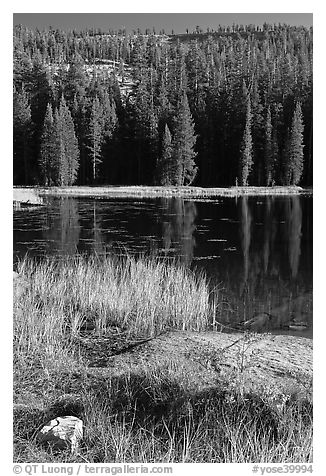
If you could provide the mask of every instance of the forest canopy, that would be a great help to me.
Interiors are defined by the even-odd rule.
[[[312,185],[312,74],[313,52],[312,28],[264,24],[263,27],[235,25],[205,32],[200,30],[182,35],[168,35],[150,30],[127,33],[123,30],[105,32],[100,30],[66,31],[51,28],[42,31],[19,25],[14,28],[14,46],[13,97],[14,185],[54,185],[115,184],[227,186],[236,185]]]

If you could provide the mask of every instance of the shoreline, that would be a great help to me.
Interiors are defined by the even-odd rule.
[[[24,203],[24,197],[27,191],[33,194],[37,197],[54,196],[87,197],[122,198],[167,198],[171,197],[186,198],[204,198],[227,197],[254,196],[273,196],[296,195],[313,195],[313,189],[294,186],[254,187],[216,187],[212,188],[194,187],[184,187],[136,186],[94,186],[44,187],[27,186],[25,187],[15,186],[13,190],[14,192],[14,201]]]

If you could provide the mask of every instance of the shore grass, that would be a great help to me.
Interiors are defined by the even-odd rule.
[[[67,332],[75,336],[84,326],[93,327],[98,335],[104,335],[109,328],[116,327],[132,336],[151,337],[164,330],[173,329],[200,331],[208,328],[209,322],[215,314],[215,303],[210,293],[207,281],[203,273],[195,273],[180,265],[170,265],[161,260],[152,258],[117,257],[95,257],[84,258],[79,256],[74,258],[56,259],[48,259],[38,262],[29,259],[20,262],[17,270],[26,286],[23,302],[16,303],[19,312],[24,318],[16,322],[18,326],[15,332],[25,343],[35,339],[40,345],[39,338],[56,341],[58,337],[66,338]]]
[[[149,258],[98,258],[94,256],[62,259],[49,258],[43,261],[25,259],[18,264],[14,287],[14,436],[15,461],[20,462],[186,462],[312,462],[312,403],[310,390],[304,395],[291,391],[280,401],[264,388],[245,390],[233,380],[223,379],[217,374],[215,387],[195,391],[190,381],[189,369],[172,364],[154,368],[144,367],[143,372],[114,375],[109,372],[94,373],[80,349],[78,338],[91,329],[94,343],[103,336],[124,336],[126,341],[154,336],[167,329],[200,331],[209,329],[212,315],[216,312],[218,295],[212,295],[207,280],[203,274],[196,274],[175,263],[168,263]],[[67,453],[54,454],[51,450],[39,447],[34,440],[35,430],[52,417],[69,414],[82,417],[85,427],[85,437],[78,456]]]
[[[165,197],[198,198],[231,197],[269,195],[287,195],[312,194],[312,188],[309,189],[296,186],[250,187],[252,186],[242,187],[232,187],[216,188],[193,187],[181,186],[179,187],[173,186],[94,186],[72,186],[68,187],[29,187],[25,188],[19,187],[14,187],[14,192],[18,197],[21,190],[23,196],[26,190],[32,190],[40,196],[66,196],[77,197],[81,196],[115,198],[154,198]]]

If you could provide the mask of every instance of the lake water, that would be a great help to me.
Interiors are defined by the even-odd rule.
[[[249,197],[192,200],[177,198],[137,199],[46,198],[47,205],[33,210],[18,210],[14,212],[14,261],[24,256],[65,255],[96,252],[121,254],[132,253],[152,253],[160,256],[177,257],[186,267],[204,269],[210,281],[210,285],[219,289],[220,309],[219,320],[231,326],[242,320],[247,320],[259,314],[257,330],[266,330],[276,333],[312,336],[312,196]]]

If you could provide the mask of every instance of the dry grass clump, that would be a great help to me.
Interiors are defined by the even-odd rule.
[[[60,259],[50,258],[40,262],[27,259],[19,263],[18,272],[20,277],[16,279],[16,296],[14,306],[14,333],[17,346],[29,353],[43,346],[50,355],[63,345],[62,338],[66,343],[85,326],[93,326],[98,335],[115,326],[132,336],[152,336],[168,328],[199,331],[207,329],[215,312],[215,303],[211,297],[207,281],[202,273],[195,274],[181,266],[149,258],[138,258],[131,257],[121,258],[92,256]]]

